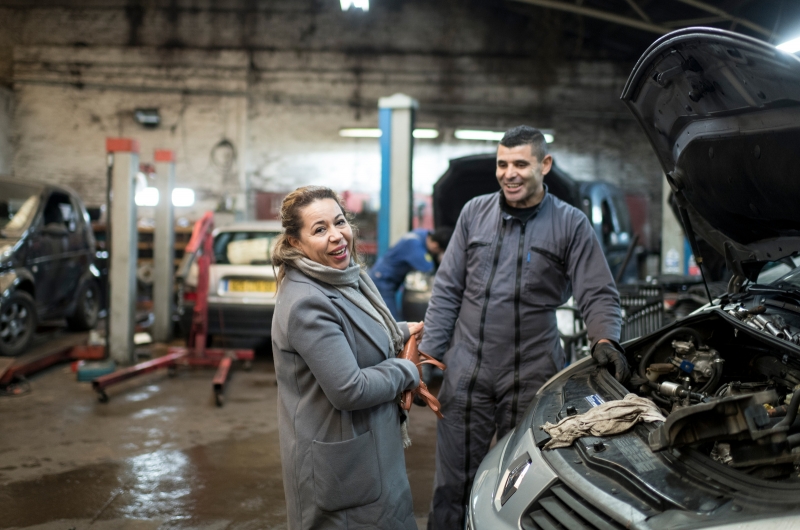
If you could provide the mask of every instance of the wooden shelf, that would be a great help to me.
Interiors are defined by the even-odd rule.
[[[137,259],[137,266],[144,264],[153,262],[153,243],[154,227],[137,227],[137,232],[138,236],[137,247],[138,254]],[[180,226],[174,226],[174,255],[173,264],[176,270],[181,263],[183,255],[191,237],[193,226],[186,227]],[[99,248],[104,248],[105,236],[105,224],[101,223],[93,222],[92,227]]]

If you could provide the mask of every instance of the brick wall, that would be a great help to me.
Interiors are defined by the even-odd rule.
[[[13,106],[14,99],[12,91],[10,89],[0,86],[0,175],[11,175],[13,158],[12,137],[13,133],[12,128]]]
[[[419,100],[418,126],[438,127],[441,137],[415,142],[415,189],[427,192],[452,157],[494,150],[493,144],[458,141],[451,136],[456,127],[506,128],[523,122],[556,131],[552,150],[560,165],[580,179],[605,179],[646,194],[651,200],[651,226],[656,234],[660,225],[660,169],[643,135],[618,99],[631,65],[564,61],[546,21],[515,13],[484,0],[459,1],[387,0],[373,3],[370,13],[341,12],[338,0],[292,1],[139,2],[74,0],[51,7],[30,8],[27,2],[0,1],[0,82],[12,83],[16,100],[14,173],[68,184],[82,192],[89,203],[102,201],[105,164],[102,140],[107,136],[133,136],[142,142],[142,161],[151,160],[154,147],[176,150],[178,185],[195,188],[203,207],[214,207],[223,195],[236,199],[238,210],[244,207],[246,190],[283,191],[308,182],[375,193],[379,184],[379,157],[377,140],[339,138],[339,127],[377,126],[377,98],[401,91]],[[158,107],[163,124],[149,130],[133,121],[134,108]]]

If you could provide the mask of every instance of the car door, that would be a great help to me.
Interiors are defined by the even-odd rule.
[[[67,302],[71,302],[77,292],[84,274],[88,269],[90,263],[92,250],[87,232],[89,229],[82,209],[75,197],[70,197],[69,202],[65,202],[60,205],[65,221],[65,226],[67,230],[67,244],[66,253],[63,260],[63,287],[65,291],[65,298]]]
[[[41,214],[35,223],[34,233],[29,245],[28,266],[34,276],[36,284],[35,298],[40,315],[44,318],[54,316],[64,307],[69,287],[63,283],[67,275],[65,268],[69,245],[69,237],[68,224],[63,215],[72,209],[69,197],[60,192],[51,192],[45,199]],[[68,208],[61,208],[66,203]]]

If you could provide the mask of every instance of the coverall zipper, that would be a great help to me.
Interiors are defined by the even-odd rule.
[[[496,242],[491,271],[486,286],[479,328],[479,340],[476,352],[476,364],[469,383],[465,411],[465,476],[469,478],[470,464],[470,419],[472,404],[472,395],[477,379],[481,363],[484,338],[484,330],[492,283],[495,275],[498,263],[506,226],[506,219],[503,219],[499,236]],[[462,499],[462,505],[467,505],[471,486],[469,481],[465,481]],[[465,526],[462,519],[461,527]]]
[[[520,385],[519,376],[519,371],[521,360],[520,344],[521,340],[520,317],[520,295],[521,279],[523,263],[526,222],[522,222],[521,227],[518,247],[518,251],[514,302],[515,334],[515,348],[514,381],[513,393],[511,411],[511,420],[510,427],[514,428],[516,423]]]

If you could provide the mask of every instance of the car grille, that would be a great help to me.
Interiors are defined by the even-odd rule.
[[[523,530],[559,530],[564,529],[571,530],[575,529],[596,530],[621,530],[625,528],[589,504],[572,491],[562,484],[556,484],[541,496],[523,517],[521,522]]]

